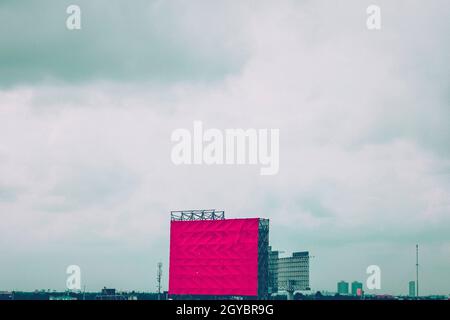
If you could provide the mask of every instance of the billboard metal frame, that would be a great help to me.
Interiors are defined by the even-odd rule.
[[[225,220],[225,215],[224,211],[217,211],[214,209],[203,209],[201,210],[189,210],[171,211],[171,221],[186,221],[207,220]]]
[[[267,300],[269,292],[268,288],[269,286],[269,219],[265,219],[259,218],[258,237],[258,299],[263,300]]]
[[[258,218],[258,261],[257,296],[256,298],[260,300],[267,300],[269,296],[269,219]],[[206,209],[204,210],[187,210],[171,211],[171,221],[187,221],[210,220],[225,220],[225,216],[224,211],[217,211],[214,209]],[[228,297],[226,296],[215,296],[193,295],[170,295],[174,298],[182,299],[185,298],[194,298],[194,297],[206,299],[223,299]],[[242,297],[248,299],[249,297]]]

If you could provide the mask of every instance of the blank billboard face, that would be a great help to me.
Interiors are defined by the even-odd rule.
[[[239,219],[191,221],[171,221],[170,246],[169,294],[180,295],[224,295],[257,296],[258,288],[258,229],[259,219]]]

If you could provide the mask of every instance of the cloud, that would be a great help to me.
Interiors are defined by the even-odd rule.
[[[181,1],[170,4],[155,1],[146,12],[143,1],[129,7],[113,1],[109,12],[101,3],[81,3],[87,20],[82,33],[69,40],[87,49],[73,53],[70,65],[64,65],[72,42],[65,42],[66,31],[56,28],[56,13],[62,5],[49,6],[48,20],[36,39],[48,44],[32,52],[25,41],[8,39],[8,51],[31,56],[27,63],[14,65],[3,50],[0,54],[0,70],[8,67],[10,74],[0,73],[6,86],[0,91],[0,212],[2,216],[0,247],[15,261],[37,262],[29,257],[39,254],[49,259],[41,268],[55,271],[54,263],[81,261],[90,271],[89,281],[101,288],[101,280],[115,279],[118,269],[102,269],[105,263],[117,264],[117,254],[145,264],[149,268],[141,270],[132,262],[122,263],[127,273],[111,285],[139,284],[160,259],[167,265],[169,210],[192,208],[224,208],[228,217],[262,216],[271,218],[271,243],[280,250],[309,250],[317,257],[312,288],[332,290],[342,276],[362,277],[367,263],[386,266],[386,292],[404,292],[409,278],[405,275],[401,283],[393,275],[400,267],[412,264],[407,251],[419,240],[429,258],[428,269],[429,292],[446,292],[449,281],[436,284],[438,278],[447,278],[442,266],[450,262],[439,255],[448,251],[450,220],[449,149],[448,64],[444,58],[446,29],[441,27],[448,23],[447,2],[435,1],[427,5],[417,1],[382,2],[383,28],[376,34],[365,29],[365,2],[357,1],[341,4],[324,1],[266,1],[244,5],[222,3],[219,10],[203,1],[191,6]],[[206,128],[280,128],[280,173],[274,177],[260,177],[255,166],[174,166],[170,160],[170,133],[177,128],[191,129],[194,120],[202,120]],[[1,6],[2,15],[14,15],[22,5],[10,2]],[[167,61],[147,58],[155,46]],[[32,275],[29,283],[46,286]],[[156,20],[138,18],[152,13]],[[10,263],[9,272],[20,278]],[[52,279],[48,279],[56,287],[64,285]],[[148,42],[142,45],[139,40],[145,36]],[[105,251],[102,262],[96,255]],[[340,269],[332,268],[339,259]]]
[[[214,81],[221,78],[225,75],[237,71],[244,61],[246,54],[244,43],[238,34],[242,20],[238,10],[246,7],[224,1],[214,5],[207,1],[199,1],[192,4],[185,1],[134,1],[132,7],[119,0],[111,1],[77,1],[77,5],[81,8],[82,29],[78,31],[68,31],[65,22],[68,16],[66,9],[74,1],[29,1],[28,3],[4,2],[0,5],[0,37],[2,41],[0,55],[0,84],[9,86],[19,84],[32,84],[46,82],[80,83],[98,80],[171,82],[169,81]]]

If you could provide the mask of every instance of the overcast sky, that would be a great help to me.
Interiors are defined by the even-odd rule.
[[[0,290],[65,289],[66,267],[74,263],[81,267],[83,284],[89,292],[104,286],[130,290],[156,291],[156,263],[164,263],[164,286],[167,290],[170,209],[214,208],[225,210],[227,217],[270,217],[270,243],[277,249],[289,252],[307,250],[311,251],[311,289],[335,291],[338,280],[366,282],[366,267],[375,263],[382,269],[382,293],[407,294],[408,281],[415,279],[415,243],[421,246],[421,293],[450,294],[450,51],[450,1],[389,0],[165,1],[74,0],[68,1],[22,1],[1,0],[0,8]],[[192,129],[194,119],[203,121],[204,128],[280,128],[280,170],[276,176],[260,176],[258,166],[175,166],[171,161],[171,133],[178,128]],[[366,9],[371,3],[381,6],[382,28],[378,32],[366,29]],[[66,7],[78,3],[82,13],[82,30],[66,30]]]

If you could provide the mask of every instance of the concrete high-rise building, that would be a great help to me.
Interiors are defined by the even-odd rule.
[[[359,296],[361,296],[363,293],[363,285],[362,283],[357,281],[353,281],[351,285],[351,291],[352,295]]]
[[[337,293],[341,295],[348,295],[349,293],[349,283],[345,281],[341,281],[337,283]]]
[[[291,257],[287,257],[279,258],[279,251],[273,251],[269,248],[269,293],[275,293],[279,291],[286,291],[291,294],[295,291],[305,290],[309,290],[309,252],[306,251],[302,252],[294,252]]]
[[[415,297],[416,295],[416,290],[415,281],[410,281],[409,284],[409,296],[411,297]]]

